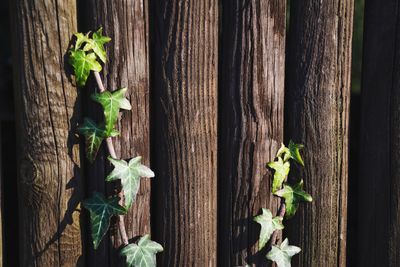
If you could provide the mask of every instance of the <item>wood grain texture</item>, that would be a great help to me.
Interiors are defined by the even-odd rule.
[[[120,0],[116,1],[110,0],[90,0],[84,13],[90,17],[88,24],[92,31],[103,25],[103,33],[113,39],[106,46],[108,61],[105,65],[102,74],[105,87],[109,90],[114,90],[124,87],[128,87],[127,96],[132,106],[132,111],[123,111],[117,127],[120,132],[119,136],[113,140],[118,158],[127,159],[140,155],[143,159],[143,164],[149,165],[150,161],[149,122],[149,96],[148,27],[147,0],[136,1],[132,0]],[[146,234],[150,234],[150,179],[142,179],[140,189],[135,201],[125,218],[127,232],[129,239]],[[119,231],[111,231],[111,236],[114,247],[117,248],[122,244]],[[110,257],[110,265],[114,266],[115,257]]]
[[[275,214],[279,200],[271,195],[272,172],[266,169],[266,163],[273,160],[283,140],[283,121],[285,46],[285,38],[286,2],[277,0],[248,1],[234,0],[224,0],[222,4],[220,49],[219,118],[219,146],[218,167],[219,171],[218,198],[218,266],[243,266],[247,264],[261,266],[266,264],[265,253],[257,253],[258,247],[256,243],[260,229],[258,224],[253,221],[253,217],[259,213],[262,207],[271,209]]]
[[[73,131],[79,117],[79,105],[77,99],[77,90],[68,79],[64,67],[64,56],[67,50],[71,36],[77,30],[75,1],[69,0],[57,1],[39,0],[41,1],[20,0],[12,2],[14,46],[13,54],[15,70],[15,90],[18,143],[19,199],[20,239],[20,266],[83,266],[82,227],[80,221],[80,203],[83,191],[80,172],[79,147]]]
[[[348,131],[352,30],[353,0],[314,1],[308,0],[299,2],[292,0],[291,5],[286,76],[287,88],[285,102],[285,138],[305,145],[303,153],[306,168],[299,170],[296,179],[304,178],[305,188],[313,197],[313,203],[302,204],[299,210],[293,218],[287,222],[287,235],[291,244],[297,245],[302,248],[302,252],[293,259],[293,266],[346,266],[346,221],[347,199],[348,145]]]
[[[400,100],[400,5],[398,1],[382,1],[366,0],[365,6],[364,54],[363,59],[361,123],[360,132],[360,148],[359,153],[360,157],[358,191],[358,235],[357,266],[400,266],[400,260],[400,181],[399,149],[400,145],[400,110],[399,106]]]
[[[185,1],[181,0],[157,1],[150,1],[151,35],[152,114],[152,163],[156,174],[152,217],[154,238],[164,246],[164,251],[158,260],[159,266],[216,266],[216,217],[217,202],[216,197],[217,181],[217,82],[218,2],[213,0],[199,1]]]

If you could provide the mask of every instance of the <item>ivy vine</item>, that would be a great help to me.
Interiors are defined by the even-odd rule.
[[[105,197],[102,193],[94,192],[92,197],[82,202],[84,206],[90,213],[91,234],[94,248],[97,249],[102,239],[108,230],[111,217],[119,215],[119,230],[124,247],[122,248],[120,253],[126,260],[126,267],[156,267],[156,253],[163,251],[163,247],[150,239],[149,235],[142,236],[137,243],[129,243],[124,223],[124,216],[135,200],[140,184],[140,177],[154,178],[153,170],[141,164],[141,157],[137,156],[127,162],[117,157],[113,144],[112,138],[118,136],[120,132],[115,128],[120,110],[131,110],[130,102],[125,97],[128,88],[123,88],[108,92],[104,87],[99,73],[102,69],[102,64],[106,63],[107,57],[104,45],[112,40],[108,36],[103,36],[101,27],[98,30],[92,33],[76,33],[75,45],[69,49],[69,62],[73,67],[76,83],[80,87],[84,87],[91,71],[95,77],[99,91],[92,94],[91,99],[102,106],[104,113],[104,121],[99,123],[89,118],[85,118],[78,130],[85,138],[86,157],[92,164],[101,145],[105,139],[110,156],[107,158],[114,167],[110,174],[105,178],[106,182],[120,180],[123,189],[116,195]]]
[[[281,204],[277,215],[273,216],[271,211],[263,207],[262,214],[254,217],[254,221],[260,224],[261,228],[259,238],[259,250],[265,247],[270,240],[271,248],[265,257],[276,263],[278,267],[290,267],[292,257],[302,251],[299,247],[289,245],[289,241],[286,237],[280,245],[276,244],[277,234],[284,229],[283,220],[288,219],[295,215],[300,202],[311,202],[312,198],[310,194],[306,193],[303,189],[303,179],[293,185],[287,184],[287,179],[290,171],[291,161],[293,161],[304,167],[304,162],[299,152],[304,146],[300,144],[296,144],[291,140],[287,148],[283,143],[278,151],[274,161],[267,163],[268,167],[274,170],[274,174],[272,184],[272,193],[281,198]]]

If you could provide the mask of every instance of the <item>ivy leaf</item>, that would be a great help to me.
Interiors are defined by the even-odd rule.
[[[274,194],[285,199],[286,210],[285,217],[288,218],[292,217],[295,213],[297,209],[300,202],[303,201],[311,202],[312,198],[310,194],[306,193],[303,189],[303,180],[301,180],[301,181],[293,186],[293,187],[287,184],[284,185],[283,189],[282,189],[278,191]]]
[[[111,217],[115,215],[121,215],[126,214],[127,210],[123,207],[118,204],[120,199],[118,196],[114,196],[107,199],[105,199],[101,193],[94,192],[93,197],[84,201],[83,205],[90,213],[91,229],[91,233],[93,241],[94,248],[97,249],[97,248],[108,229]]]
[[[111,181],[121,179],[121,182],[125,200],[125,205],[128,209],[131,206],[136,197],[140,184],[140,177],[145,177],[149,178],[154,177],[154,172],[149,168],[145,166],[140,163],[142,157],[138,156],[130,160],[128,164],[125,160],[119,160],[108,157],[109,161],[114,165],[113,171],[106,177],[106,181]]]
[[[93,162],[95,158],[101,144],[103,140],[106,136],[106,133],[103,125],[98,125],[92,120],[88,118],[85,118],[83,124],[78,128],[79,132],[85,136],[86,155],[89,161]],[[119,134],[115,130],[111,132],[111,136],[115,136]]]
[[[93,50],[93,51],[100,59],[104,64],[106,61],[106,53],[104,48],[104,44],[111,41],[111,38],[102,35],[102,27],[100,27],[97,31],[93,33],[92,38],[93,39],[89,39],[85,40],[87,42],[83,49],[84,51],[88,51]]]
[[[83,33],[76,33],[74,34],[77,39],[75,43],[75,50],[77,50],[81,48],[82,44],[89,42],[90,42],[90,39],[89,34],[88,32],[85,36]]]
[[[280,267],[291,267],[291,259],[294,255],[298,254],[301,250],[299,247],[295,246],[291,246],[287,243],[289,242],[287,238],[280,244],[282,245],[278,246],[273,245],[270,251],[266,256],[269,260],[276,262],[277,266]]]
[[[291,158],[303,166],[304,166],[304,162],[300,154],[300,149],[304,148],[304,145],[300,144],[296,144],[291,140],[290,140],[288,148],[289,148],[290,154],[290,158]]]
[[[99,72],[102,68],[100,64],[98,63],[96,59],[96,55],[93,53],[85,53],[85,51],[84,51],[80,49],[76,50],[70,50],[70,55],[69,62],[73,67],[76,79],[78,86],[83,87],[86,83],[86,82],[91,70]]]
[[[130,244],[125,247],[120,251],[121,255],[126,257],[126,262],[128,267],[156,267],[156,253],[163,251],[163,247],[155,241],[150,240],[149,235],[145,235],[139,240],[138,244]]]
[[[106,130],[108,134],[113,128],[118,119],[119,109],[131,110],[131,106],[128,100],[124,96],[128,88],[123,88],[112,92],[107,91],[100,93],[96,93],[91,95],[92,99],[102,105],[104,111]]]
[[[260,224],[261,228],[259,240],[259,250],[261,250],[266,244],[275,230],[282,230],[284,227],[282,223],[283,218],[279,216],[277,216],[273,218],[270,210],[263,208],[262,209],[262,214],[255,217],[254,221]]]
[[[289,173],[290,169],[290,162],[284,162],[281,157],[278,157],[278,161],[271,162],[266,165],[269,167],[275,170],[272,187],[272,192],[274,193],[282,187],[282,184],[285,180]]]
[[[304,148],[305,147],[301,144],[296,144],[291,140],[290,139],[289,145],[287,148],[283,143],[277,153],[277,157],[282,157],[280,156],[284,155],[283,161],[284,159],[285,162],[289,160],[289,159],[293,159],[294,160],[303,166],[304,166],[304,162],[300,154],[300,149]]]

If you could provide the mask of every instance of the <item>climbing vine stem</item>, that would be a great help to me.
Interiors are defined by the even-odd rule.
[[[142,236],[137,243],[130,243],[125,226],[124,217],[135,200],[140,184],[140,178],[145,177],[150,178],[155,176],[151,169],[141,164],[141,156],[134,157],[128,162],[117,157],[113,143],[113,137],[120,135],[115,126],[118,120],[120,110],[131,110],[131,104],[125,97],[128,88],[122,88],[111,91],[105,89],[99,72],[103,69],[101,64],[106,62],[107,56],[103,45],[110,42],[110,38],[102,35],[102,27],[95,32],[86,34],[80,33],[75,34],[76,39],[75,44],[69,51],[69,61],[74,70],[76,84],[80,87],[84,87],[91,71],[93,72],[99,91],[91,95],[91,99],[101,105],[103,109],[104,121],[98,123],[89,118],[85,118],[78,131],[85,137],[86,156],[90,163],[94,161],[104,139],[110,155],[108,159],[115,169],[105,178],[105,182],[111,182],[117,180],[121,182],[122,188],[117,194],[107,197],[100,193],[94,191],[92,197],[83,201],[83,205],[90,213],[91,234],[94,248],[97,249],[108,230],[111,216],[119,216],[118,225],[123,247],[119,253],[125,258],[127,267],[156,267],[156,253],[163,251],[162,245],[150,240],[149,234]]]

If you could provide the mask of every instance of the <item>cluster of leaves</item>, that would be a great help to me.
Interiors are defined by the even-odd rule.
[[[300,154],[300,150],[304,146],[290,141],[288,147],[283,144],[276,154],[276,160],[267,164],[268,167],[274,170],[274,175],[272,185],[272,193],[275,195],[284,199],[285,207],[285,219],[291,218],[296,212],[301,201],[311,202],[312,198],[310,194],[306,193],[303,189],[303,179],[294,185],[290,185],[286,182],[290,171],[290,160],[294,161],[302,166],[305,166],[303,160]],[[280,216],[273,217],[272,213],[269,209],[262,208],[262,214],[254,217],[254,221],[260,224],[261,227],[259,239],[259,251],[267,244],[274,232],[284,229],[283,220],[284,218]],[[271,249],[266,256],[269,260],[276,262],[278,267],[291,267],[291,257],[299,253],[301,249],[295,246],[290,246],[287,237],[281,244],[280,246],[273,244]]]
[[[135,200],[140,184],[140,177],[154,177],[154,173],[147,167],[141,164],[141,157],[139,156],[132,159],[128,162],[124,160],[117,159],[110,157],[107,158],[114,167],[113,171],[106,177],[105,181],[109,182],[119,180],[122,185],[122,191],[124,198],[123,205],[121,205],[121,198],[115,195],[107,198],[98,192],[94,192],[92,197],[83,202],[83,206],[90,212],[91,232],[94,248],[97,249],[102,239],[108,230],[110,222],[111,216],[125,215]],[[115,124],[117,123],[120,109],[127,110],[131,110],[130,102],[124,97],[128,88],[123,88],[111,92],[107,91],[92,94],[91,99],[102,106],[104,113],[104,122],[98,123],[89,118],[85,118],[83,123],[79,128],[79,132],[85,137],[86,155],[89,161],[93,162],[100,147],[104,139],[117,136],[119,133],[115,128]],[[99,72],[103,69],[101,63],[106,63],[106,52],[104,48],[104,44],[110,41],[110,38],[102,35],[102,27],[95,32],[86,34],[78,33],[75,34],[76,40],[75,45],[70,48],[69,53],[69,61],[73,68],[77,85],[81,87],[85,86],[91,71]],[[155,254],[163,250],[162,245],[150,240],[148,235],[144,235],[136,244],[129,244],[121,250],[121,255],[126,257],[126,263],[128,267],[151,267],[156,266],[156,259]]]

